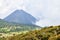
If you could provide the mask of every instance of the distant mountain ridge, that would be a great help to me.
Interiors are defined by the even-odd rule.
[[[28,31],[35,30],[39,28],[41,28],[41,27],[34,24],[37,20],[37,19],[33,17],[33,16],[22,10],[15,10],[14,12],[9,15],[4,19],[0,19],[0,33],[6,33],[15,32]]]
[[[14,12],[7,16],[4,20],[8,22],[10,22],[22,24],[35,24],[37,20],[37,19],[28,13],[23,10],[15,10]]]

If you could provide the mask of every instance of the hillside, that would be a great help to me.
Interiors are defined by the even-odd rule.
[[[14,23],[7,22],[1,19],[0,20],[0,33],[4,33],[15,32],[27,31],[36,29],[37,28],[41,28],[39,26],[33,25],[27,25]]]
[[[45,27],[39,30],[32,31],[25,33],[21,33],[23,34],[15,35],[10,37],[4,38],[6,37],[0,39],[3,40],[8,40],[6,39],[11,40],[60,40],[60,25],[56,26]]]

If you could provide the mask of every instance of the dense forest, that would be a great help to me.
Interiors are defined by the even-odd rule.
[[[7,37],[1,37],[0,40],[60,40],[60,25],[56,26],[51,26],[42,28],[38,30],[35,30],[24,33],[18,34],[19,35],[13,34],[13,36]]]

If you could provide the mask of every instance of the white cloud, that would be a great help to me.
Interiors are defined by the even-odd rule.
[[[45,13],[44,10],[42,14],[45,18],[44,19],[37,22],[37,24],[42,26],[55,25],[59,25],[60,23],[60,0],[48,0],[48,1],[47,5],[48,3],[47,8]]]

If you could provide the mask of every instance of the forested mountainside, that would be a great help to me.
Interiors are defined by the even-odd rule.
[[[53,26],[41,28],[40,30],[30,31],[29,32],[16,35],[10,37],[4,38],[6,37],[0,38],[2,40],[8,40],[6,39],[11,40],[60,40],[60,25],[56,26]]]
[[[1,19],[0,20],[0,33],[4,33],[15,32],[27,31],[36,29],[37,28],[41,28],[39,26],[33,25],[27,25],[14,23],[7,22]]]

